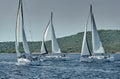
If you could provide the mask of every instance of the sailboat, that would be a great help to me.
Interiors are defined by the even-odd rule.
[[[108,55],[105,51],[99,36],[99,34],[98,34],[96,25],[93,12],[92,11],[92,5],[90,5],[90,15],[91,19],[92,33],[92,51],[93,49],[91,58],[100,60],[104,60],[107,61],[105,60],[110,61],[114,61],[114,57],[110,55]]]
[[[23,11],[23,7],[22,0],[19,0],[18,10],[17,15],[16,26],[16,30],[15,28],[16,34],[15,32],[16,36],[15,34],[16,39],[15,44],[17,56],[17,59],[18,63],[16,64],[23,65],[29,64],[34,65],[39,65],[40,63],[38,59],[39,58],[32,58],[32,56],[30,52],[26,37],[25,33],[24,24]],[[19,35],[20,30],[22,34],[22,40],[24,51],[26,53],[20,53],[19,48],[19,39],[20,33]],[[20,29],[21,27],[21,31]]]
[[[51,17],[48,23],[44,33],[43,38],[41,49],[41,54],[42,54],[47,56],[44,57],[49,58],[53,60],[56,59],[54,60],[58,59],[56,60],[61,60],[62,58],[62,60],[66,59],[66,58],[65,54],[61,54],[61,50],[59,46],[58,42],[56,38],[54,29],[53,24],[53,12],[51,12]],[[51,43],[52,50],[52,54],[51,55],[46,55],[47,54],[48,54],[48,49],[47,51],[46,43],[45,43],[48,32],[48,30],[51,28],[51,39],[52,45]],[[51,27],[49,25],[51,24]]]
[[[92,34],[92,48],[93,52],[92,50],[92,56],[91,57],[99,59],[102,59],[106,57],[105,54],[105,52],[101,41],[99,35],[97,31],[96,23],[95,22],[94,15],[92,11],[92,5],[90,5],[90,16],[91,20]]]
[[[89,60],[91,59],[96,60],[103,60],[107,61],[105,60],[109,61],[110,60],[111,62],[111,58],[113,59],[113,57],[111,57],[109,55],[105,53],[104,48],[100,39],[99,34],[98,34],[96,25],[94,17],[92,10],[92,5],[90,5],[90,16],[91,20],[92,34],[92,53],[90,52],[89,47],[87,40],[87,36],[86,33],[87,29],[87,25],[86,24],[84,35],[82,47],[81,54],[82,58],[80,59],[85,58],[82,60],[86,60],[84,59]],[[87,57],[83,57],[86,56],[87,55]]]

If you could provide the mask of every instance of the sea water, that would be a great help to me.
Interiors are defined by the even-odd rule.
[[[16,54],[0,54],[0,79],[120,79],[120,61],[108,62],[95,62],[87,63],[79,62],[79,54],[68,54],[72,59],[73,60],[67,61],[47,61],[41,62],[41,65],[39,66],[20,66],[16,65]]]

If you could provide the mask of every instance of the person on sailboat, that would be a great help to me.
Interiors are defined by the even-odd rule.
[[[24,54],[18,57],[19,58],[26,58],[26,55]]]
[[[62,54],[61,57],[66,57],[66,55],[64,54]]]

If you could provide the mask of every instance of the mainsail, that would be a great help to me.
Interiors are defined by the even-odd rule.
[[[53,13],[51,11],[51,30],[52,36],[51,34],[52,42],[52,53],[61,53],[61,51],[56,38],[54,29],[53,24]]]
[[[85,27],[84,35],[83,39],[81,52],[81,56],[90,56],[91,54],[88,43],[87,38],[87,29],[88,21],[87,19],[87,23]],[[88,18],[89,20],[89,17]]]
[[[19,57],[20,56],[19,47],[19,40],[18,42],[19,38],[19,32],[21,26],[22,33],[23,45],[24,50],[26,54],[30,55],[30,53],[28,45],[25,34],[24,25],[23,12],[23,7],[22,0],[19,0],[18,12],[17,15],[16,28],[16,48],[17,56]]]
[[[100,40],[100,38],[98,34],[97,29],[95,22],[94,16],[92,12],[92,5],[90,5],[90,13],[91,19],[92,33],[92,44],[93,50],[93,54],[98,53],[105,53],[104,49]]]

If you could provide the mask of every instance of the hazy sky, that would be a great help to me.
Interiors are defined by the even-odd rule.
[[[55,32],[57,37],[62,37],[78,33],[84,31],[84,27],[86,23],[87,18],[89,13],[89,6],[92,2],[93,7],[93,11],[98,29],[120,29],[120,0],[23,0],[24,7],[24,15],[25,27],[26,35],[28,40],[38,41],[42,40],[42,36],[46,26],[50,17],[50,12],[53,11],[54,15],[54,19],[53,17]],[[16,17],[18,6],[18,0],[0,0],[0,41],[14,41],[15,39],[15,33]],[[30,32],[31,30],[31,34]],[[50,37],[50,34],[49,35]]]

